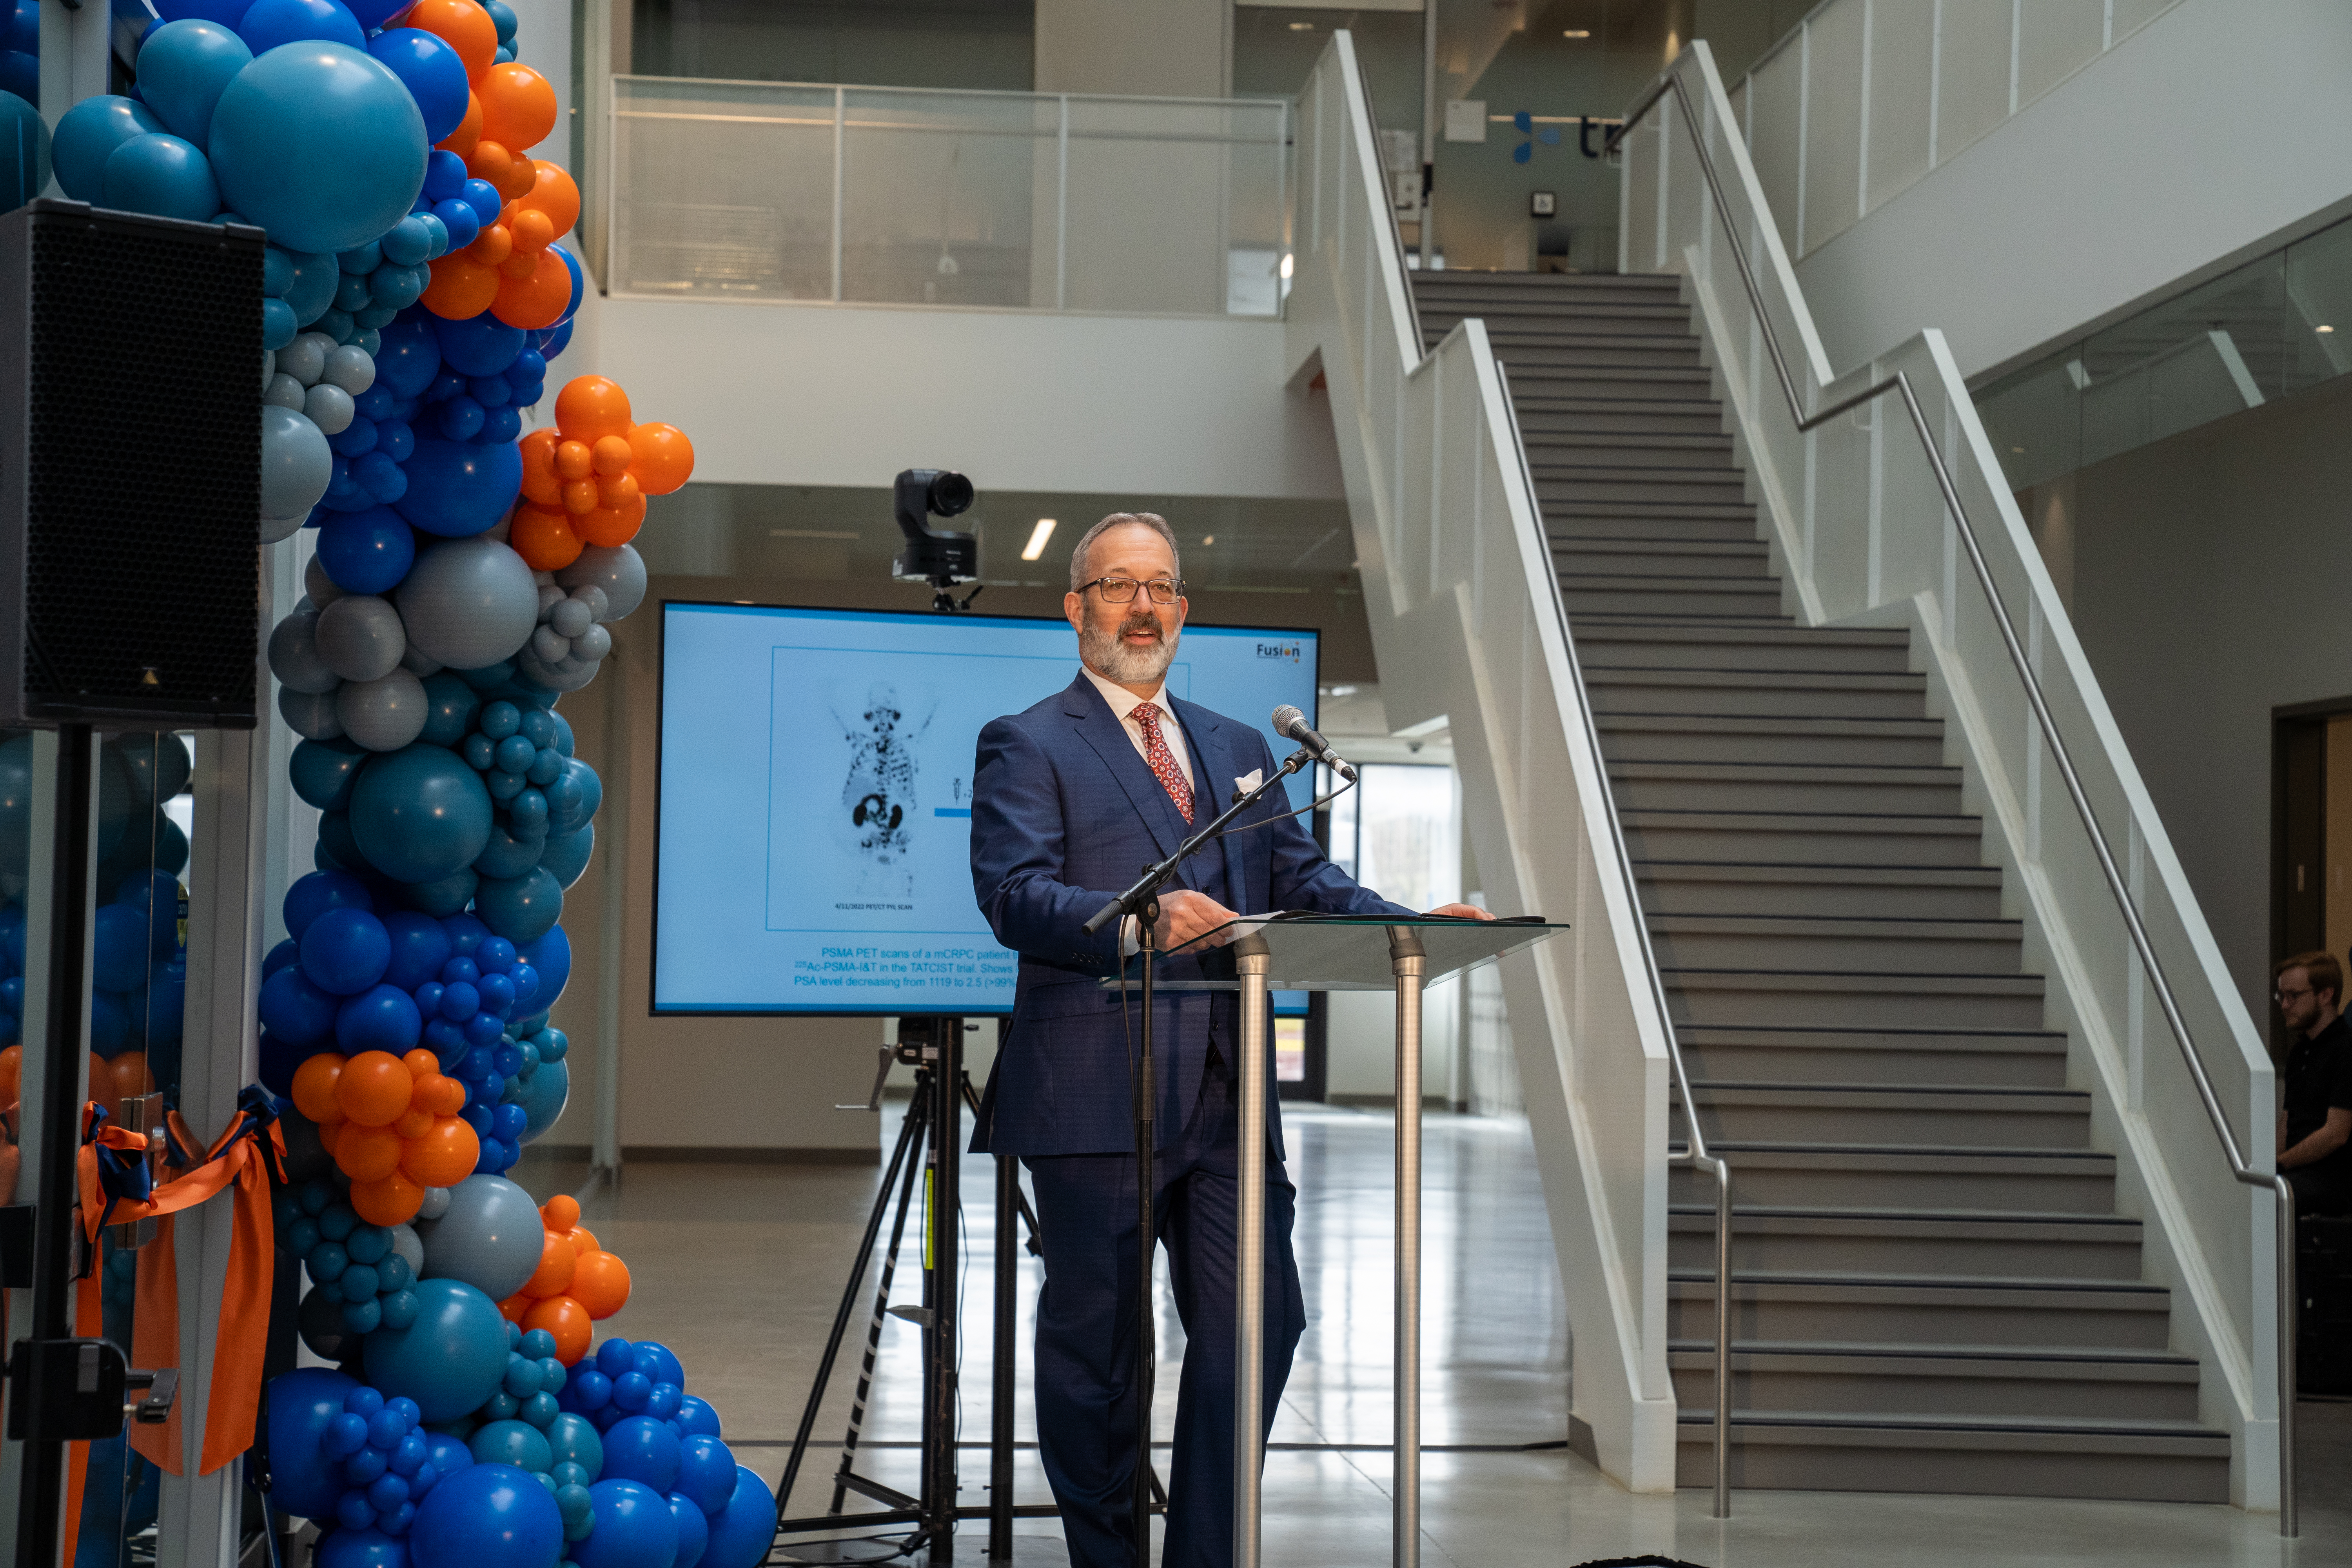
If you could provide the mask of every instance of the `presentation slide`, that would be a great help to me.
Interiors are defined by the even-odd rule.
[[[903,614],[670,602],[664,604],[653,1001],[656,1013],[1003,1013],[1013,1007],[1016,957],[995,942],[975,901],[970,867],[971,773],[981,729],[1065,689],[1078,672],[1073,633],[1061,620],[966,615]],[[1278,703],[1316,714],[1318,640],[1315,632],[1187,626],[1167,678],[1170,694],[1262,726]],[[1308,804],[1312,771],[1287,780],[1294,807]],[[1278,760],[1297,746],[1265,731]],[[1304,995],[1284,995],[1285,1012],[1304,1005]]]

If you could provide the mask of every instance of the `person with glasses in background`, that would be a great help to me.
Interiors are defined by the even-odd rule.
[[[1121,1568],[1150,1557],[1133,1539],[1129,1499],[1135,1465],[1139,1299],[1132,994],[1098,984],[1138,950],[1134,919],[1090,937],[1083,922],[1277,764],[1259,726],[1168,696],[1164,682],[1188,609],[1173,531],[1157,514],[1117,512],[1092,527],[1075,546],[1066,607],[1082,667],[1065,691],[982,731],[972,788],[971,863],[978,901],[999,942],[1020,954],[1016,995],[977,1121],[974,1151],[1020,1157],[1032,1175],[1046,1279],[1036,1313],[1035,1405],[1040,1454],[1076,1568]],[[1238,1022],[1234,993],[1160,990],[1153,1010],[1156,1090],[1153,1217],[1186,1339],[1169,1479],[1164,1562],[1191,1568],[1232,1561]],[[1162,897],[1155,941],[1165,951],[1217,931],[1242,910],[1412,915],[1358,885],[1326,858],[1277,791],[1190,861]],[[1270,1428],[1304,1324],[1304,1304],[1290,1241],[1294,1212],[1269,1060],[1263,1406]],[[1170,980],[1208,977],[1198,956],[1164,961]],[[1446,905],[1434,914],[1490,919],[1470,905]]]
[[[2352,1211],[2352,1032],[2340,1010],[2343,982],[2342,968],[2333,954],[2315,951],[2283,959],[2274,970],[2274,998],[2284,1024],[2296,1035],[2284,1064],[2284,1099],[2277,1121],[2277,1167],[2294,1187],[2298,1215],[2340,1215]]]

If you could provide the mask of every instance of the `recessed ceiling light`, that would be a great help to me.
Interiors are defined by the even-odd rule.
[[[1213,534],[1202,537],[1202,547],[1213,547],[1215,543],[1215,536]]]
[[[2317,333],[2332,333],[2335,330],[2331,324],[2321,324],[2315,329]]]
[[[1313,31],[1314,24],[1307,21],[1294,21],[1288,24],[1288,29],[1297,32]]]
[[[1021,558],[1025,561],[1034,561],[1040,558],[1056,526],[1056,519],[1045,518],[1038,520],[1028,541],[1021,553]]]
[[[1591,36],[1590,29],[1569,29],[1564,31],[1562,36],[1569,39],[1586,39]]]
[[[2021,454],[2025,452],[2026,448],[2021,446],[2014,446],[2011,448],[2013,454]]]

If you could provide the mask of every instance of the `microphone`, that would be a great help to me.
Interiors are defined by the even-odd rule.
[[[1274,710],[1270,722],[1277,733],[1295,741],[1315,754],[1316,759],[1341,777],[1351,782],[1358,776],[1356,768],[1340,757],[1328,741],[1309,725],[1302,710],[1286,703]]]

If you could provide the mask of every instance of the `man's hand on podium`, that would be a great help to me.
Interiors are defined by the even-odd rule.
[[[1427,911],[1432,916],[1448,918],[1465,918],[1482,921],[1491,921],[1496,918],[1491,911],[1471,905],[1457,902],[1444,905]]]
[[[1161,912],[1155,934],[1160,949],[1165,952],[1240,918],[1234,912],[1198,891],[1177,889],[1161,893],[1160,900]],[[1222,946],[1231,940],[1230,932],[1220,935],[1207,946]]]

